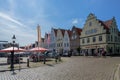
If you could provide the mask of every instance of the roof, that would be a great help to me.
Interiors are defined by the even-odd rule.
[[[76,28],[77,31],[79,35],[81,35],[82,29],[78,28]]]
[[[100,25],[104,26],[105,29],[109,29],[110,28],[113,21],[113,19],[111,19],[106,21],[97,20],[102,24]]]
[[[120,32],[119,31],[118,36],[120,36]]]
[[[113,20],[111,19],[112,20],[108,20],[103,23],[106,25],[109,29],[111,25]]]
[[[63,36],[64,36],[65,30],[66,29],[60,29],[60,31],[61,31]]]
[[[72,34],[72,31],[68,30],[67,31],[70,38]]]
[[[53,29],[55,33],[55,36],[57,36],[57,29]]]
[[[80,35],[81,35],[82,29],[75,26],[73,26],[72,30],[75,29],[76,29],[77,33]]]

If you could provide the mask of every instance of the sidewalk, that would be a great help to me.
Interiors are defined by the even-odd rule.
[[[30,68],[34,68],[44,66],[48,65],[46,66],[54,66],[56,64],[60,64],[61,63],[67,60],[67,58],[62,58],[62,61],[57,61],[57,63],[55,61],[55,59],[51,58],[52,59],[48,59],[47,58],[46,63],[45,65],[43,61],[37,62],[29,62],[29,67],[27,67],[27,58],[24,58],[24,59],[23,63],[18,64],[14,64],[14,69],[17,70],[25,69]],[[7,62],[3,61],[5,63],[0,63],[3,65],[0,65],[0,72],[10,71],[10,64],[7,64]]]

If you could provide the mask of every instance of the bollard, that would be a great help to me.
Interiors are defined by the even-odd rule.
[[[29,67],[29,59],[27,59],[27,67]]]
[[[57,62],[57,57],[55,60],[56,64]]]
[[[55,60],[56,64],[57,62],[58,57],[56,55]]]
[[[44,64],[46,64],[46,56],[44,56]]]
[[[59,63],[61,60],[61,56],[59,56]]]

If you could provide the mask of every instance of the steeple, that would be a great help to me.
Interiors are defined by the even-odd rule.
[[[41,29],[39,25],[39,23],[37,27],[37,31],[38,43],[38,47],[40,47],[41,39]]]

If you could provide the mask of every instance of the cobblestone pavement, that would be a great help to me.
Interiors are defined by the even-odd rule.
[[[67,60],[60,64],[51,65],[43,66],[37,68],[23,69],[20,71],[16,70],[15,73],[17,74],[13,75],[12,76],[12,72],[8,71],[4,72],[0,72],[0,80],[113,80],[114,72],[116,68],[117,65],[120,64],[120,57],[111,57],[103,58],[87,57],[81,57],[75,56],[77,57],[72,57],[67,59]]]

